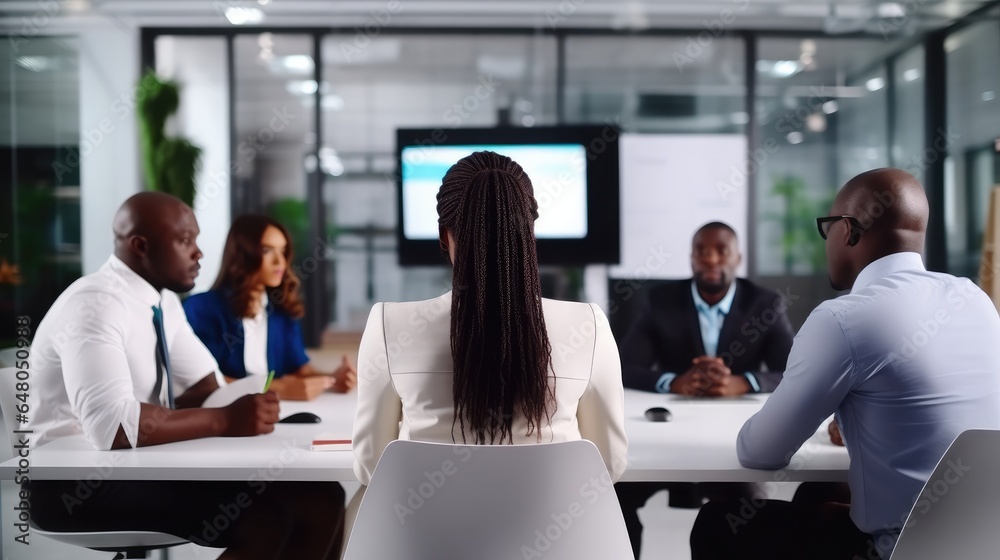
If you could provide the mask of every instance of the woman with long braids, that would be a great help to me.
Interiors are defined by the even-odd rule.
[[[539,213],[530,180],[518,163],[505,156],[484,150],[463,158],[447,171],[437,197],[441,246],[453,267],[452,291],[436,299],[417,302],[376,304],[372,310],[360,345],[358,401],[353,440],[356,476],[366,486],[386,445],[396,439],[475,444],[525,444],[587,439],[597,444],[613,481],[617,481],[625,469],[627,444],[624,423],[621,369],[617,347],[604,314],[596,305],[542,299],[533,224]]]

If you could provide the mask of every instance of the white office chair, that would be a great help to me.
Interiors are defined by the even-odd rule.
[[[585,440],[551,444],[471,446],[395,441],[386,447],[362,501],[344,556],[345,560],[375,560],[397,558],[416,560],[502,560],[529,558],[552,560],[576,560],[590,558],[606,560],[633,559],[632,551],[616,494],[599,452],[591,442]]]
[[[945,558],[968,560],[994,560],[1000,552],[1000,481],[997,477],[1000,472],[1000,431],[984,430],[969,430],[959,435],[939,462],[925,485],[911,511],[890,560],[939,560]]]
[[[134,558],[147,558],[149,551],[185,544],[190,541],[165,533],[141,531],[73,532],[57,532],[42,530],[29,521],[32,536],[43,536],[64,543],[100,551],[116,553],[115,559]],[[15,375],[18,370],[12,367],[0,368],[0,410],[3,418],[7,440],[6,449],[12,456],[16,439],[12,431],[19,426],[15,417],[17,404],[21,402],[17,398],[15,389],[17,380]]]

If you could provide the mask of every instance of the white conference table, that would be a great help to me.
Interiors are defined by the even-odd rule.
[[[278,424],[272,434],[246,438],[208,438],[130,450],[96,451],[81,435],[63,438],[30,450],[30,478],[34,480],[79,480],[94,479],[141,480],[212,480],[355,481],[351,451],[310,451],[312,437],[322,432],[349,434],[357,402],[353,395],[325,394],[310,402],[282,401],[281,417],[299,411],[310,411],[323,418],[320,424]],[[846,481],[849,460],[845,449],[831,444],[823,426],[795,455],[789,468],[779,471],[756,471],[739,466],[734,445],[741,424],[761,407],[767,396],[755,395],[732,399],[693,399],[627,390],[625,396],[627,433],[629,438],[629,465],[622,481],[720,482],[725,481]],[[665,423],[647,421],[643,411],[654,406],[664,406],[672,412],[673,420]],[[17,467],[17,458],[0,464],[0,479],[13,480]]]

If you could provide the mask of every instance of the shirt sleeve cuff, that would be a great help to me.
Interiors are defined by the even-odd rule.
[[[663,373],[656,383],[655,388],[656,392],[661,393],[671,393],[670,386],[672,382],[677,376],[675,373],[666,372],[668,373]]]
[[[750,372],[745,372],[744,375],[751,387],[751,393],[760,393],[761,391],[760,386],[754,374]]]

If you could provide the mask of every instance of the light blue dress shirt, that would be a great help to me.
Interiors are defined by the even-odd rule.
[[[823,303],[812,312],[795,338],[782,381],[760,411],[745,423],[737,440],[738,460],[747,468],[778,469],[789,467],[790,458],[834,411],[851,458],[849,477],[852,496],[851,518],[862,531],[873,535],[882,558],[888,558],[911,508],[939,459],[957,436],[967,429],[1000,429],[1000,318],[991,300],[970,280],[925,270],[919,253],[896,253],[873,262],[860,273],[850,294]]]
[[[716,356],[722,328],[726,317],[729,313],[733,302],[736,290],[736,281],[732,282],[725,296],[716,305],[710,305],[704,301],[698,292],[695,282],[692,279],[691,286],[692,295],[698,316],[701,336],[706,355],[711,356]],[[657,391],[663,393],[670,393],[670,385],[677,376],[678,372],[665,372],[658,380],[656,386]],[[760,388],[754,376],[749,373],[742,374],[748,379],[754,392],[759,392]]]
[[[698,292],[695,282],[691,281],[691,287],[692,295],[698,316],[703,345],[707,356],[716,356],[718,344],[723,323],[731,308],[736,290],[736,281],[732,282],[724,298],[714,305],[710,305],[704,301]]]

